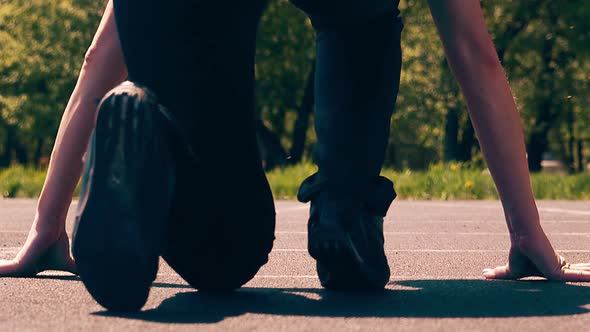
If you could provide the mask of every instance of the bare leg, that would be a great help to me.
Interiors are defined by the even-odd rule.
[[[453,0],[441,1],[429,0],[431,11],[439,31],[449,63],[466,99],[470,115],[482,148],[483,153],[494,180],[502,202],[512,243],[510,253],[509,262],[506,266],[484,270],[485,278],[517,279],[528,276],[540,275],[552,280],[590,281],[590,269],[583,264],[570,265],[562,258],[556,254],[540,224],[539,215],[532,192],[526,157],[523,133],[518,111],[492,41],[487,31],[483,13],[478,0]]]
[[[127,75],[113,13],[112,1],[109,2],[92,43],[87,52],[77,83],[63,115],[52,154],[47,176],[40,196],[34,221],[26,242],[16,257],[10,261],[0,261],[0,276],[24,276],[33,275],[43,270],[54,269],[74,272],[75,268],[69,249],[69,240],[65,230],[65,220],[75,188],[80,176],[83,164],[82,157],[86,150],[91,133],[94,127],[98,100],[109,90],[124,80]]]

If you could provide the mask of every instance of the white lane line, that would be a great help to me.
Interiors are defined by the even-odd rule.
[[[318,275],[297,275],[293,276],[287,275],[258,275],[254,277],[256,278],[263,279],[279,279],[284,278],[303,279],[318,279]]]
[[[444,236],[502,236],[503,237],[509,234],[506,232],[384,232],[384,236],[427,236],[429,235]],[[552,236],[575,236],[586,237],[590,236],[590,233],[578,232],[557,232],[555,233],[547,232],[547,235]],[[278,231],[274,233],[277,235],[290,235],[305,236],[309,233],[305,231]],[[19,234],[27,234],[29,231],[2,231],[0,234],[12,233]],[[6,248],[0,248],[0,250],[11,250],[12,247],[8,247]],[[19,247],[13,247],[16,248],[21,248]]]
[[[395,235],[448,235],[471,236],[507,236],[509,232],[384,232],[384,235],[394,236]],[[560,233],[554,233],[548,232],[547,234],[551,236],[590,236],[590,233],[578,233],[574,232]],[[308,232],[304,231],[278,231],[274,234],[281,235],[307,235]]]
[[[403,253],[507,253],[509,250],[477,249],[401,249],[397,250],[388,250],[384,251],[388,254]],[[303,252],[307,253],[307,249],[289,249],[285,248],[283,249],[273,249],[272,252],[277,253],[286,253],[297,252],[295,253]],[[590,250],[582,249],[565,249],[567,250],[556,249],[557,252],[562,253],[590,253]]]
[[[403,253],[505,253],[509,250],[485,249],[395,249],[393,250],[388,250],[384,251],[388,254]],[[309,251],[306,249],[292,248],[279,248],[277,249],[273,249],[271,253],[306,253]],[[564,253],[590,253],[590,250],[586,249],[556,249],[557,252]],[[4,248],[0,248],[0,253],[7,253],[18,252],[22,247],[6,247]]]
[[[419,280],[452,280],[459,279],[463,280],[474,279],[483,279],[482,275],[471,275],[449,276],[428,276],[406,275],[394,275],[390,277],[390,282],[394,282],[399,281],[402,279]],[[256,275],[253,279],[310,279],[317,280],[319,276],[315,275]],[[160,277],[180,277],[177,273],[158,273],[157,276]]]
[[[497,219],[461,220],[457,219],[447,220],[396,220],[386,218],[385,223],[392,226],[399,225],[405,225],[412,224],[410,225],[423,224],[445,224],[450,226],[454,226],[464,224],[497,224],[502,225],[506,222],[502,219]],[[544,224],[590,224],[590,220],[584,220],[552,219],[542,218],[541,223]],[[280,227],[285,225],[307,227],[307,220],[293,221],[278,220],[276,225]]]
[[[390,277],[390,281],[398,281],[401,279],[408,279],[431,280],[457,279],[459,276],[435,276],[437,277],[430,276],[402,275],[394,275]],[[281,279],[285,278],[292,279],[318,279],[318,275],[258,275],[253,278],[264,279]],[[479,275],[460,275],[460,279],[483,279],[483,276]]]
[[[506,220],[502,219],[481,219],[473,220],[475,219],[463,220],[456,219],[452,220],[399,220],[385,219],[386,225],[390,225],[394,226],[398,224],[446,224],[450,226],[454,226],[462,224],[495,224],[504,225]],[[541,223],[544,224],[590,224],[590,220],[562,219],[553,219],[541,218]],[[296,223],[294,222],[290,224],[304,224],[302,223]],[[286,221],[285,224],[289,224]]]
[[[590,211],[577,210],[573,210],[556,208],[539,208],[539,210],[543,212],[558,213],[566,213],[578,215],[585,215],[590,216]]]
[[[391,254],[396,253],[411,253],[415,252],[434,253],[503,253],[509,251],[502,249],[503,250],[489,249],[394,249],[384,251]],[[302,252],[307,253],[308,250],[303,248],[278,248],[271,251],[275,253],[279,253]],[[556,249],[556,251],[566,253],[590,253],[590,250],[586,249]],[[19,251],[22,247],[4,247],[0,249],[0,253],[6,253],[15,252]]]
[[[434,206],[450,208],[454,208],[458,207],[465,208],[475,208],[496,209],[500,209],[503,207],[500,205],[494,205],[466,204],[462,204],[450,203],[448,204],[432,202],[431,203],[425,202],[418,202],[420,203],[424,203],[430,206]],[[590,216],[590,211],[557,208],[538,207],[539,212],[560,213],[565,213],[577,215],[586,215]]]
[[[456,207],[465,208],[472,208],[476,209],[480,208],[493,209],[501,209],[502,207],[500,203],[492,205],[484,205],[480,203],[473,204],[461,203],[455,203],[451,201],[452,202],[446,203],[439,203],[431,201],[422,201],[420,202],[416,201],[411,203],[419,204],[423,204],[429,206],[433,206],[449,208],[458,208]],[[474,203],[476,202],[478,201],[474,201]]]
[[[505,220],[501,219],[497,219],[461,220],[408,220],[406,221],[386,219],[386,225],[390,225],[394,226],[398,224],[402,224],[402,225],[422,223],[435,224],[445,224],[450,226],[454,226],[464,224],[497,224],[501,225],[505,224]],[[541,223],[544,224],[590,224],[590,220],[578,220],[556,219],[552,219],[542,218]],[[293,224],[299,224],[303,225],[303,223],[290,223]]]
[[[387,236],[406,235],[437,235],[446,236],[450,235],[463,236],[505,236],[509,234],[506,232],[407,232],[401,231],[389,232],[387,231],[383,234]],[[553,236],[590,236],[590,232],[547,232],[548,235]],[[306,235],[309,233],[306,231],[276,231],[275,234],[278,235]],[[28,231],[1,231],[0,234],[28,234]]]
[[[504,223],[504,219],[481,219],[477,220],[471,219],[466,220],[458,219],[441,220],[439,219],[427,219],[407,220],[403,220],[388,218],[386,216],[385,221],[386,225],[409,224],[436,223],[443,223],[451,225],[466,223],[480,224],[481,223]],[[285,225],[296,225],[307,226],[307,219],[295,220],[278,220],[277,223],[278,226]],[[571,220],[574,222],[579,222],[579,220]]]

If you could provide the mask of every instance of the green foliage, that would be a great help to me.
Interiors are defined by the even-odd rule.
[[[97,1],[49,0],[0,0],[0,140],[3,142],[11,126],[16,128],[17,139],[20,144],[29,147],[30,155],[40,141],[47,140],[45,154],[49,153],[63,110],[77,78],[85,50],[89,46],[105,3]],[[0,144],[0,154],[7,153],[5,144]]]
[[[487,171],[472,166],[467,164],[457,163],[444,164],[441,163],[430,166],[427,171],[417,171],[406,170],[401,172],[397,172],[390,170],[384,170],[383,175],[393,180],[397,191],[400,198],[405,199],[449,200],[460,199],[497,199],[497,195],[493,181],[491,177]]]
[[[498,196],[491,176],[488,171],[472,163],[439,163],[430,166],[426,171],[414,171],[407,169],[402,172],[387,168],[382,171],[382,175],[394,181],[396,190],[400,199],[443,200],[472,200],[476,199],[497,200]],[[583,200],[590,199],[590,173],[571,175],[540,173],[532,175],[532,182],[536,199],[560,199]],[[275,199],[294,199],[299,186],[303,180],[318,169],[312,164],[301,164],[277,169],[267,174]]]
[[[490,32],[496,44],[519,105],[528,141],[533,144],[533,134],[547,130],[549,143],[548,150],[567,163],[573,162],[573,148],[567,145],[568,139],[585,140],[585,154],[590,153],[590,114],[587,109],[590,86],[590,2],[582,0],[559,2],[547,0],[525,1],[496,0],[482,2]],[[446,122],[450,111],[460,109],[460,124],[466,127],[468,119],[466,109],[455,82],[447,68],[437,34],[425,2],[420,0],[406,0],[401,3],[405,26],[405,30],[402,42],[404,54],[404,68],[398,103],[392,124],[392,132],[388,162],[398,168],[422,168],[443,158]],[[585,160],[576,160],[580,167]],[[548,57],[543,58],[543,52],[548,52]],[[569,111],[574,114],[568,118]]]
[[[418,0],[401,1],[400,7],[404,23],[404,28],[402,36],[402,56],[403,62],[400,89],[396,107],[392,120],[390,140],[387,164],[392,165],[399,169],[408,168],[425,168],[430,162],[440,160],[443,155],[442,144],[444,133],[444,117],[446,110],[445,100],[455,96],[448,96],[449,90],[446,85],[441,84],[441,74],[444,62],[444,54],[440,45],[436,31],[426,5],[426,1]]]
[[[382,174],[393,181],[400,199],[443,200],[499,199],[491,177],[487,171],[471,163],[438,163],[423,171],[414,171],[407,169],[403,171],[397,171],[388,168],[383,170]],[[532,182],[536,199],[555,199],[586,200],[590,199],[590,173],[570,175],[541,173],[532,175]],[[37,197],[41,190],[46,174],[45,170],[20,166],[14,166],[0,172],[0,194],[4,197]],[[317,167],[309,162],[276,169],[267,173],[268,179],[272,189],[275,199],[294,199],[300,184],[308,176],[317,171]]]
[[[532,176],[532,184],[534,191],[536,197],[540,197],[544,199],[564,199],[573,200],[582,199],[586,200],[590,199],[590,175],[587,173],[564,176],[556,175],[549,176],[542,174],[536,174]]]
[[[482,2],[491,34],[498,48],[519,105],[528,142],[534,145],[546,138],[546,150],[573,167],[581,168],[590,158],[590,113],[588,109],[590,90],[590,2],[586,0],[555,1],[547,0],[494,0]],[[76,0],[0,0],[0,167],[8,165],[11,160],[32,164],[49,155],[62,112],[74,85],[86,50],[89,45],[104,7],[104,1]],[[477,145],[469,141],[467,112],[457,86],[447,67],[439,40],[425,0],[402,0],[401,9],[405,25],[402,41],[404,62],[398,103],[392,121],[390,142],[386,164],[397,169],[427,169],[430,164],[449,159],[446,152],[450,135],[460,140],[466,138],[469,159],[482,161]],[[265,124],[277,134],[286,150],[291,146],[293,124],[315,53],[314,33],[309,20],[286,0],[271,0],[261,20],[256,66],[257,88],[257,109]],[[454,114],[460,130],[451,134],[445,126],[452,118]],[[306,154],[309,161],[315,138],[310,126]]]
[[[299,186],[305,178],[317,171],[317,167],[309,162],[296,165],[283,167],[274,170],[267,173],[267,177],[271,186],[275,199],[293,199],[296,195]]]
[[[294,116],[303,97],[306,81],[315,57],[315,38],[313,29],[310,22],[304,14],[293,6],[286,0],[271,0],[261,20],[259,31],[257,46],[256,84],[258,112],[267,125],[281,138],[284,146],[289,147],[293,128]]]
[[[42,170],[31,168],[26,168],[20,165],[11,167],[1,172],[0,173],[0,196],[9,198],[22,197],[37,197],[40,192],[46,176],[46,172]]]

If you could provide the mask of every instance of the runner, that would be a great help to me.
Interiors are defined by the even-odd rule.
[[[131,81],[110,92],[102,101],[83,186],[75,246],[76,262],[84,282],[99,303],[112,310],[136,310],[143,306],[156,271],[159,253],[192,285],[203,290],[230,290],[248,281],[266,261],[273,240],[274,214],[270,192],[260,166],[253,128],[253,71],[256,25],[265,1],[228,6],[177,1],[165,4],[115,0],[118,27]],[[309,230],[309,251],[318,262],[319,279],[326,288],[353,289],[381,289],[389,281],[389,269],[383,250],[382,219],[395,195],[391,182],[379,176],[399,79],[401,22],[394,2],[376,1],[361,5],[352,1],[335,3],[296,1],[310,15],[318,36],[316,127],[318,135],[319,172],[303,182],[298,198],[312,203]],[[540,274],[552,280],[589,281],[590,269],[587,264],[569,264],[554,252],[540,224],[530,185],[519,118],[507,82],[488,34],[478,1],[429,2],[450,63],[464,93],[485,156],[501,196],[512,241],[508,265],[485,271],[485,278],[515,279]],[[88,57],[62,123],[44,191],[40,199],[37,217],[25,246],[13,261],[0,265],[0,275],[32,275],[44,269],[74,270],[65,233],[65,216],[76,180],[70,177],[62,187],[51,181],[67,169],[65,161],[78,158],[85,150],[65,137],[88,138],[94,113],[88,102],[125,78],[111,2],[90,50],[105,50],[101,56]],[[224,203],[225,187],[243,199],[229,212]],[[116,61],[112,72],[103,70],[109,53]],[[89,84],[91,76],[100,78],[96,87]],[[75,117],[88,112],[87,118]]]

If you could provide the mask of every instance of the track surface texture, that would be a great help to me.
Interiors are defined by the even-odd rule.
[[[141,313],[114,317],[94,302],[77,277],[66,273],[46,272],[35,278],[26,279],[0,278],[0,331],[55,331],[59,330],[136,331],[307,331],[496,331],[501,330],[538,331],[557,330],[584,331],[590,324],[590,284],[576,283],[555,283],[532,279],[527,281],[485,281],[481,274],[482,268],[505,264],[509,240],[500,204],[495,201],[395,201],[385,221],[386,252],[393,271],[391,281],[383,294],[349,293],[332,293],[322,290],[316,277],[314,262],[306,252],[306,227],[308,206],[290,201],[278,201],[277,206],[277,238],[268,264],[241,291],[226,295],[204,295],[192,289],[162,261],[147,304]],[[557,250],[571,262],[590,262],[590,202],[539,201],[543,226]],[[24,242],[34,215],[35,200],[0,200],[0,259],[11,259]],[[69,213],[68,230],[72,228],[73,214]]]

